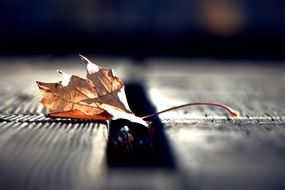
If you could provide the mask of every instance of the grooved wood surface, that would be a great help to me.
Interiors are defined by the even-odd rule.
[[[285,68],[282,63],[270,62],[232,62],[228,61],[153,59],[146,60],[141,66],[128,59],[116,58],[99,58],[95,61],[102,66],[112,67],[120,78],[127,83],[137,82],[143,85],[149,97],[157,111],[184,103],[199,101],[207,101],[224,102],[238,110],[241,114],[239,118],[233,118],[219,108],[201,107],[188,108],[174,111],[160,115],[176,167],[171,169],[163,168],[132,168],[128,167],[112,168],[106,162],[106,147],[108,139],[108,126],[105,122],[100,123],[66,119],[51,119],[44,117],[45,110],[39,103],[39,94],[35,84],[35,80],[54,82],[60,80],[60,75],[56,73],[57,69],[81,76],[85,76],[85,67],[78,58],[72,57],[62,58],[40,57],[32,58],[0,58],[0,67],[0,189],[160,189],[284,189],[285,165],[285,84]]]

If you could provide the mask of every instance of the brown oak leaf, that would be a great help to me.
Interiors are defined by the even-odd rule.
[[[146,122],[133,114],[128,105],[123,84],[121,80],[117,77],[115,75],[113,70],[109,68],[102,68],[91,62],[84,56],[80,55],[81,59],[87,66],[87,75],[86,80],[77,76],[68,74],[61,71],[57,71],[63,75],[63,80],[57,83],[51,83],[37,82],[42,97],[41,102],[49,111],[49,117],[57,117],[70,118],[94,120],[109,120],[122,118],[145,125],[147,126]]]

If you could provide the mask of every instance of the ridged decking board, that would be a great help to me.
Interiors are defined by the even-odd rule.
[[[284,189],[285,167],[285,74],[285,67],[280,63],[272,62],[238,63],[210,61],[172,60],[150,59],[140,66],[127,59],[96,59],[98,64],[114,68],[117,74],[126,83],[136,82],[142,85],[149,98],[158,111],[172,106],[195,101],[209,101],[224,102],[241,112],[240,118],[233,118],[219,108],[197,107],[173,111],[160,116],[171,152],[170,155],[175,163],[173,167],[115,167],[108,165],[106,152],[109,128],[106,122],[91,122],[67,119],[50,119],[45,117],[46,110],[39,104],[39,95],[35,80],[52,82],[60,80],[60,75],[56,74],[57,69],[85,76],[85,66],[75,57],[56,59],[45,57],[35,58],[1,58],[0,65],[0,189],[139,189]]]

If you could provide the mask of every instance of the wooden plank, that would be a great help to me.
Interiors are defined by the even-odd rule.
[[[178,124],[174,125],[165,123],[167,128],[166,132],[175,155],[177,159],[179,170],[185,174],[186,178],[191,179],[190,184],[199,189],[280,189],[284,188],[285,163],[285,140],[284,142],[285,130],[284,123],[258,124],[258,125],[250,123],[249,124],[243,123],[239,125],[228,123],[224,123],[204,122],[206,123]]]
[[[101,187],[100,180],[105,172],[106,165],[105,160],[105,151],[108,138],[107,129],[106,125],[98,123],[70,122],[5,122],[0,122],[0,172],[1,170],[0,185],[1,189],[85,189],[89,187]]]
[[[168,66],[164,64],[169,60],[150,60],[146,78],[148,82],[150,97],[159,110],[189,102],[202,101],[223,102],[238,110],[242,116],[238,118],[233,118],[227,113],[220,109],[208,107],[199,107],[187,108],[166,113],[160,116],[164,124],[166,133],[175,156],[179,169],[193,189],[285,189],[285,184],[283,180],[285,176],[285,100],[284,74],[285,68],[282,64],[264,63],[233,64],[222,62],[211,62],[203,61],[190,63],[182,60],[172,60]]]

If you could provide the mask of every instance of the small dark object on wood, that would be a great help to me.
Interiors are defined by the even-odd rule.
[[[108,161],[112,160],[111,162],[115,165],[140,165],[152,160],[153,149],[151,145],[151,136],[149,128],[137,123],[134,123],[124,119],[116,120],[110,122],[110,129],[108,147]]]

